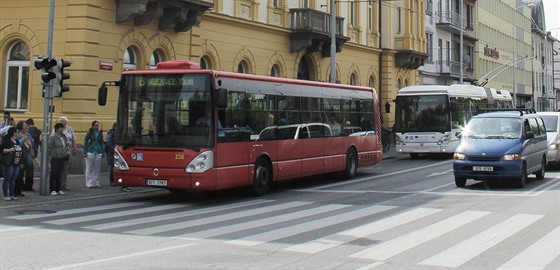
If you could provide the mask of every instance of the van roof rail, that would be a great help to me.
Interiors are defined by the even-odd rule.
[[[524,113],[527,114],[535,114],[536,112],[537,111],[531,108],[488,108],[486,109],[481,109],[476,112],[476,114],[492,112],[506,112],[511,111],[509,112],[514,112],[516,111],[520,113],[520,116],[524,115]]]

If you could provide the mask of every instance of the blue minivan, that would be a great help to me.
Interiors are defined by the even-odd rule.
[[[498,109],[473,116],[460,134],[460,142],[453,155],[453,169],[456,187],[464,187],[467,179],[471,179],[484,181],[496,179],[512,180],[519,187],[525,187],[528,174],[535,174],[537,179],[544,179],[547,162],[547,135],[543,119],[534,110],[520,109]]]

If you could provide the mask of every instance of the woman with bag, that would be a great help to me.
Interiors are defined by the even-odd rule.
[[[84,140],[83,147],[84,156],[86,160],[86,171],[85,175],[86,185],[88,188],[97,187],[101,187],[99,180],[99,176],[100,170],[101,160],[104,156],[103,139],[103,134],[101,129],[100,131],[100,125],[99,121],[95,120],[92,123],[91,127],[87,133]]]
[[[17,129],[14,127],[10,127],[7,132],[2,141],[2,145],[0,145],[0,150],[2,153],[2,163],[4,175],[4,180],[2,184],[3,194],[3,199],[7,201],[19,199],[15,195],[15,181],[18,174],[19,173],[20,161],[22,154],[22,147],[18,143],[16,139],[18,135]]]

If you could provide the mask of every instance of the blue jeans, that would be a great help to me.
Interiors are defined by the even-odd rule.
[[[15,183],[17,176],[19,172],[19,165],[10,164],[8,165],[3,164],[4,179],[2,185],[3,193],[4,197],[13,196],[14,196],[15,192]]]

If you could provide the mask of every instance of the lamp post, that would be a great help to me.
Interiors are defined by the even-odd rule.
[[[517,38],[516,31],[516,25],[512,20],[512,38],[513,42],[512,47],[512,59],[514,64],[512,67],[512,76],[513,97],[513,102],[515,109],[517,106],[517,95],[516,74],[516,43]],[[524,7],[531,7],[536,5],[533,3],[527,3],[529,4],[524,4],[516,8],[515,7],[515,12]]]
[[[331,68],[330,77],[330,82],[335,84],[336,80],[336,11],[335,0],[331,0],[330,2],[331,10],[331,26],[331,33],[330,60],[330,70]]]

